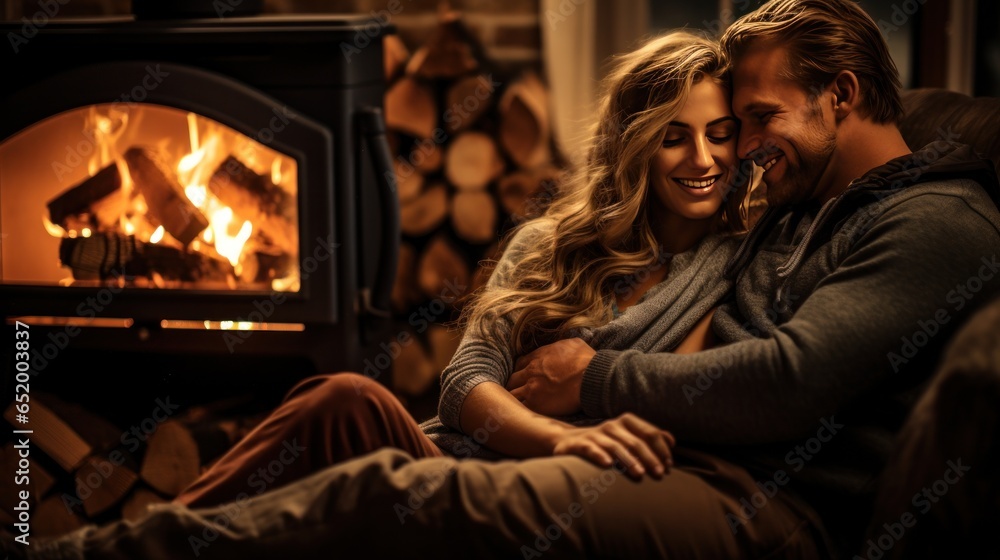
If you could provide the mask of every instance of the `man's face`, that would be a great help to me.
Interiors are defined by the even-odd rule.
[[[742,123],[737,148],[740,158],[752,158],[758,166],[764,168],[763,180],[766,185],[768,205],[779,206],[816,198],[827,189],[824,180],[829,173],[830,161],[836,148],[833,96],[823,88],[823,84],[816,84],[818,96],[778,74],[786,63],[786,50],[779,46],[761,46],[753,48],[740,60],[733,73],[733,110]]]

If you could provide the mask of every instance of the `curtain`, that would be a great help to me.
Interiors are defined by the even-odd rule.
[[[596,115],[601,82],[613,55],[631,50],[649,35],[649,0],[540,0],[543,68],[549,85],[553,133],[556,143],[562,153],[575,165],[583,159],[590,128]]]

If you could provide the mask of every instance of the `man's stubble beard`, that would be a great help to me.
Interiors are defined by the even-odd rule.
[[[821,112],[817,103],[808,124],[808,132],[799,137],[799,142],[796,151],[798,165],[793,167],[788,159],[788,153],[784,155],[786,170],[781,180],[773,185],[767,185],[767,198],[769,206],[781,206],[800,203],[813,198],[820,187],[819,183],[829,165],[837,146],[836,131],[826,129],[823,125]]]

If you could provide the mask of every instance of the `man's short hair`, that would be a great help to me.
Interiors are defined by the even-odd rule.
[[[898,71],[877,23],[854,0],[772,0],[733,23],[722,35],[721,44],[728,62],[733,65],[751,47],[761,45],[780,45],[787,48],[788,56],[787,65],[781,72],[808,92],[819,93],[841,70],[848,70],[856,74],[860,87],[860,114],[880,123],[897,123],[903,112]]]

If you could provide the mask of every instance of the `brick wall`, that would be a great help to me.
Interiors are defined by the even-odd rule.
[[[446,4],[452,9],[461,12],[467,25],[476,35],[485,48],[487,56],[497,63],[506,66],[540,67],[541,51],[539,0],[452,0]],[[440,0],[265,0],[265,11],[269,13],[292,14],[298,13],[347,14],[388,14],[400,37],[411,50],[422,44],[434,28],[438,12],[444,3]],[[128,0],[49,0],[50,3],[60,3],[56,17],[73,17],[129,14],[132,3]],[[8,0],[5,11],[0,13],[7,19],[17,20],[25,16],[30,17],[40,10],[40,0]]]

